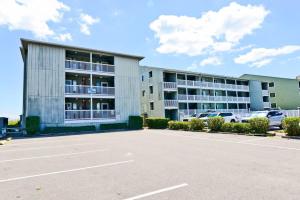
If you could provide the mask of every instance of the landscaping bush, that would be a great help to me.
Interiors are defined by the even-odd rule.
[[[174,130],[186,130],[186,131],[190,129],[190,122],[173,121],[172,121],[169,121],[168,124],[169,129]]]
[[[168,126],[169,119],[167,118],[159,118],[149,117],[151,118],[147,118],[146,121],[146,122],[148,126],[148,128],[153,129],[166,129]]]
[[[95,131],[96,129],[96,127],[94,126],[63,126],[61,127],[46,127],[43,132],[46,133],[65,133],[76,132],[80,132]]]
[[[285,131],[286,132],[288,136],[300,136],[300,118],[298,117],[288,117],[284,119],[283,123]]]
[[[266,118],[262,117],[258,117],[256,118],[250,119],[249,121],[251,129],[251,132],[257,134],[266,134],[269,128],[269,120]]]
[[[20,125],[20,120],[9,120],[8,123],[8,127],[11,128],[19,127]]]
[[[232,131],[235,133],[250,133],[251,131],[251,127],[249,123],[231,123],[233,124]]]
[[[26,118],[26,130],[28,135],[33,135],[37,134],[40,130],[40,117],[38,116],[29,116],[27,117]]]
[[[143,118],[140,116],[129,116],[128,124],[128,128],[134,130],[142,129],[143,127]]]
[[[193,131],[199,131],[203,130],[203,129],[205,126],[204,121],[200,119],[192,119],[190,122],[190,130]]]
[[[232,132],[233,131],[233,127],[234,123],[224,123],[223,125],[222,123],[221,131],[226,132]]]
[[[127,123],[114,123],[110,124],[101,124],[100,126],[100,130],[112,130],[123,129],[127,129],[128,125],[127,127]]]
[[[217,132],[221,130],[222,126],[224,123],[224,119],[221,117],[212,117],[208,119],[208,128],[212,131],[213,131]]]

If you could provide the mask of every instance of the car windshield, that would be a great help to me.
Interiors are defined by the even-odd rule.
[[[216,113],[211,113],[210,115],[209,113],[207,117],[215,117],[219,115]]]
[[[207,114],[201,114],[200,113],[199,118],[206,117],[209,115]]]
[[[194,114],[192,115],[190,116],[192,117],[196,117],[198,115]]]
[[[267,116],[267,112],[253,112],[252,114],[251,112],[251,117],[266,117]]]

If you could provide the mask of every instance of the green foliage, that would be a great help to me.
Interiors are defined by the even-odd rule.
[[[29,135],[33,135],[37,134],[40,130],[40,117],[38,116],[30,116],[26,117],[26,126],[27,134]]]
[[[84,132],[95,131],[96,129],[96,127],[94,126],[64,126],[62,127],[46,127],[43,132],[46,133],[62,133],[79,132]]]
[[[300,118],[298,117],[288,117],[284,119],[283,123],[285,131],[286,132],[288,136],[300,136]]]
[[[183,130],[188,131],[190,128],[190,122],[173,121],[172,121],[169,121],[168,124],[169,129],[174,130]]]
[[[113,123],[109,124],[101,124],[100,126],[100,130],[112,130],[123,129],[127,129],[127,123]]]
[[[233,131],[233,127],[234,123],[231,123],[227,122],[229,123],[224,123],[221,128],[221,131],[226,132],[232,132]]]
[[[9,120],[8,122],[8,126],[9,128],[18,127],[20,126],[20,120]]]
[[[190,130],[193,131],[200,131],[204,129],[205,125],[203,120],[201,119],[192,119],[190,122]]]
[[[166,129],[168,126],[169,119],[167,118],[157,118],[151,117],[146,119],[146,123],[148,126],[148,128],[153,129]]]
[[[222,126],[224,123],[224,118],[220,117],[212,117],[208,119],[208,128],[212,131],[217,132],[221,130]]]
[[[232,131],[236,133],[250,133],[251,131],[251,127],[249,123],[231,123],[233,124]]]
[[[250,119],[249,121],[251,129],[251,132],[257,134],[266,134],[269,128],[269,120],[266,118],[262,117],[258,117],[256,118]]]
[[[139,116],[129,116],[128,124],[128,128],[134,130],[143,129],[143,117]]]

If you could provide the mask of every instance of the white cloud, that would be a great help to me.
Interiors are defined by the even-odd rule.
[[[59,41],[63,41],[63,42],[68,40],[71,41],[72,39],[72,35],[69,33],[62,33],[64,34],[59,34],[53,38]]]
[[[185,16],[165,15],[160,16],[150,24],[150,29],[154,31],[156,36],[159,40],[160,45],[157,49],[158,52],[163,53],[171,53],[186,54],[192,56],[200,55],[206,52],[227,51],[232,49],[242,39],[247,35],[252,34],[254,30],[260,28],[266,16],[268,15],[269,11],[265,9],[262,5],[248,5],[244,6],[234,2],[231,2],[228,6],[224,7],[217,11],[209,11],[205,13],[199,18]]]
[[[41,38],[45,38],[48,36],[54,36],[56,32],[49,27],[48,23],[51,22],[57,23],[61,21],[64,11],[68,11],[71,9],[66,5],[58,0],[5,0],[1,0],[0,13],[0,25],[7,25],[10,30],[23,30],[32,32],[35,36]]]
[[[241,55],[234,59],[235,63],[240,64],[250,64],[250,66],[259,67],[261,67],[270,63],[271,63],[272,59],[279,56],[284,55],[290,54],[300,50],[300,45],[288,45],[278,48],[255,48],[253,49],[249,52],[243,55]]]
[[[81,13],[80,16],[80,30],[82,33],[86,35],[90,35],[90,26],[91,26],[99,22],[101,20],[98,18],[94,18],[91,16],[87,14],[83,13]]]
[[[200,66],[213,65],[221,65],[222,63],[221,59],[215,56],[211,57],[209,57],[205,59],[200,62]]]

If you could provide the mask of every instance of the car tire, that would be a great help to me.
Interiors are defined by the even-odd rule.
[[[229,122],[233,123],[237,122],[233,119]]]

